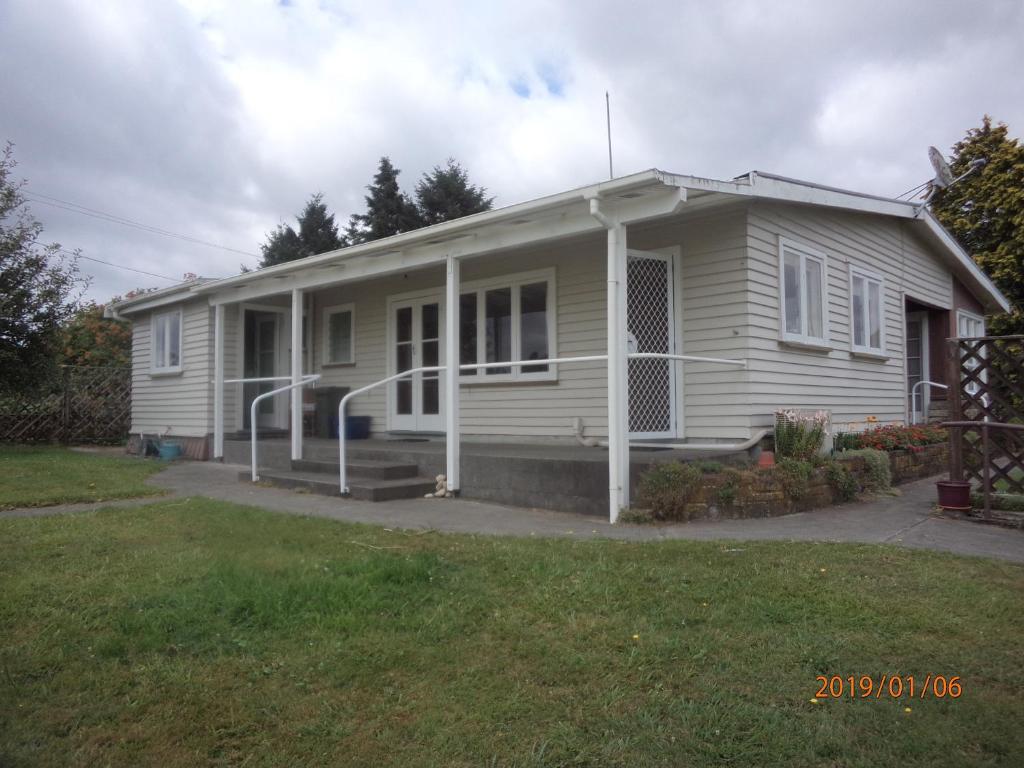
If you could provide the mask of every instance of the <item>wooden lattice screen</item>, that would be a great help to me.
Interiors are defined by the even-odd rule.
[[[0,396],[0,442],[111,442],[121,440],[127,436],[130,425],[131,395],[131,372],[127,367],[62,366],[60,380],[34,394]]]
[[[959,381],[960,386],[951,388],[951,436],[951,477],[977,483],[987,493],[992,490],[1024,495],[1024,345],[1024,336],[1005,336],[955,339],[950,340],[950,382]]]

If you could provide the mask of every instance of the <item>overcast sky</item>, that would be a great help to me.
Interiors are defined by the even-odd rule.
[[[1024,4],[1020,0],[961,2],[785,2],[781,0],[636,3],[590,1],[493,3],[281,1],[139,0],[0,0],[0,140],[11,140],[29,192],[244,252],[218,249],[33,202],[33,212],[46,225],[45,238],[91,257],[178,279],[187,271],[213,277],[237,273],[241,262],[255,267],[260,241],[280,220],[292,220],[312,191],[321,191],[341,223],[362,207],[362,195],[381,155],[390,155],[407,190],[425,170],[453,156],[504,205],[590,183],[607,177],[604,92],[610,90],[616,176],[649,168],[728,179],[752,168],[883,195],[896,195],[929,178],[928,144],[945,152],[987,113],[1024,134]],[[87,261],[82,264],[95,279],[89,294],[99,302],[137,287],[164,286],[171,282]]]

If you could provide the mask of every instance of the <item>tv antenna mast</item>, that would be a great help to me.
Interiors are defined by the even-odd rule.
[[[987,162],[985,158],[976,158],[971,161],[968,168],[965,172],[954,178],[951,168],[939,150],[931,145],[928,150],[929,158],[935,173],[934,178],[922,186],[926,191],[926,196],[920,204],[921,208],[925,207],[939,190],[949,188],[969,175],[981,169]]]
[[[610,99],[609,92],[606,90],[606,118],[607,132],[608,156],[609,178],[614,178],[612,159],[612,146],[611,133],[610,110]]]

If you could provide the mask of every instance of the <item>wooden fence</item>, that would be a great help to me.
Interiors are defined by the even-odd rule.
[[[55,442],[70,443],[93,442],[116,442],[126,439],[130,425],[131,397],[131,370],[125,367],[62,366],[58,378],[31,394],[0,395],[0,442]]]
[[[1005,336],[955,339],[950,340],[950,382],[960,382],[950,389],[950,474],[952,479],[969,481],[979,486],[984,494],[985,514],[989,515],[993,492],[1024,494],[1024,344],[1024,336]]]

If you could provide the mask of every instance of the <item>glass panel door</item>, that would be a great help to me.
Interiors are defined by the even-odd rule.
[[[421,299],[392,305],[391,315],[393,346],[392,373],[399,373],[416,368],[442,365],[440,330],[444,321],[440,301],[436,299]],[[394,382],[390,391],[391,429],[403,431],[441,431],[443,427],[441,404],[441,377],[439,372],[414,374]]]
[[[280,318],[279,313],[250,310],[244,310],[244,342],[243,369],[245,378],[263,378],[276,376],[279,346]],[[243,429],[250,429],[251,402],[259,395],[274,389],[277,385],[273,382],[261,382],[257,383],[246,383],[243,388]],[[262,400],[257,408],[258,427],[277,427],[276,397]]]
[[[916,408],[913,403],[913,387],[920,382],[928,379],[928,348],[927,315],[923,312],[907,313],[906,320],[906,367],[908,410],[913,420],[916,411],[916,418],[919,423],[927,411],[927,402],[930,397],[929,388],[924,385],[917,387]]]

